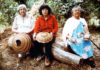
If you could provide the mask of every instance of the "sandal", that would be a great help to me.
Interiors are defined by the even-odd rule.
[[[38,61],[39,61],[43,58],[40,56],[39,56],[35,59]]]

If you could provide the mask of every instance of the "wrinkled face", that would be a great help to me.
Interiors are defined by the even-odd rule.
[[[23,7],[21,7],[19,11],[19,14],[24,17],[26,14],[26,9]]]
[[[79,18],[81,13],[80,9],[76,7],[77,8],[74,8],[73,12],[72,10],[72,14],[75,18]]]
[[[45,16],[49,15],[48,14],[48,9],[44,8],[42,11],[42,15]]]

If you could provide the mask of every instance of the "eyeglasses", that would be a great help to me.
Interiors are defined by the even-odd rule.
[[[80,10],[75,10],[72,12],[80,12]]]

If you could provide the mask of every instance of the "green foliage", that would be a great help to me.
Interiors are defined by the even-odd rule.
[[[80,5],[81,6],[83,10],[82,17],[86,18],[86,20],[89,20],[91,17],[96,16],[99,18],[100,18],[99,12],[100,10],[100,0],[83,0],[84,1],[82,2],[76,2],[76,0],[47,0],[47,4],[51,7],[52,10],[54,15],[58,18],[59,21],[63,21],[62,20],[60,20],[65,18],[62,18],[62,16],[66,18],[65,19],[68,18],[69,16],[70,14],[71,16],[71,12],[70,12],[73,6],[76,5]],[[64,20],[63,23],[65,22]],[[79,0],[81,1],[83,1],[81,0]]]
[[[54,15],[56,16],[58,20],[61,24],[65,23],[66,18],[68,18],[70,14],[70,12],[69,12],[71,9],[73,5],[77,4],[77,2],[75,2],[79,0],[47,0],[46,1],[46,3],[50,6],[52,10]],[[13,0],[0,0],[0,24],[8,25],[6,24],[9,23],[9,24],[12,23],[15,16],[16,10],[16,6],[17,8],[18,3]],[[92,17],[97,16],[99,19],[100,17],[99,13],[100,9],[100,0],[82,0],[84,1],[78,4],[84,9],[85,15],[83,12],[82,14],[84,17],[90,19]],[[30,9],[35,2],[40,1],[38,0],[25,0],[26,3],[25,3],[29,9],[30,11]]]
[[[14,18],[14,16],[16,12],[16,6],[19,5],[15,2],[13,1],[15,0],[0,0],[0,24],[7,25],[9,25],[6,23],[10,23],[8,24],[12,23],[12,22]]]
[[[31,6],[38,0],[26,0],[26,3],[29,8],[33,7]]]
[[[53,13],[57,18],[60,23],[61,24],[65,23],[66,18],[63,17],[67,17],[69,13],[70,7],[73,7],[71,6],[75,4],[76,3],[72,0],[69,1],[65,0],[67,1],[63,0],[47,0],[47,4],[51,7]],[[62,21],[62,19],[63,19],[63,20]]]

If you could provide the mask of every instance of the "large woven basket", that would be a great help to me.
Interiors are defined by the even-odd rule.
[[[41,32],[37,34],[36,39],[38,42],[43,43],[47,43],[51,41],[53,37],[52,34],[51,34],[47,32]]]
[[[12,42],[12,46],[13,50],[17,53],[23,53],[28,52],[31,47],[31,39],[29,35],[25,34],[18,34],[14,35]]]

